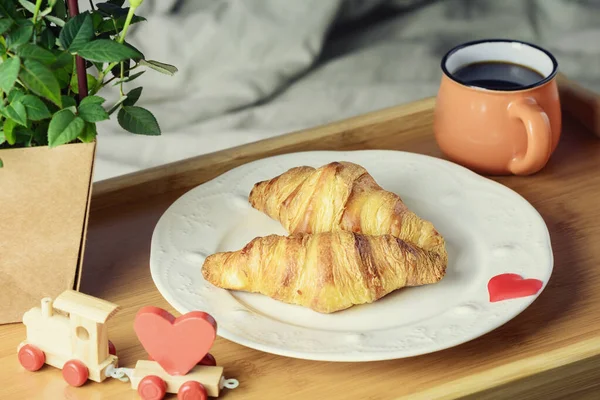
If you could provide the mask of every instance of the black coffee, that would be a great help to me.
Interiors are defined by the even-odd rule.
[[[526,66],[504,62],[487,61],[466,65],[457,70],[453,75],[468,86],[473,86],[493,90],[516,90],[537,83],[545,77],[542,74]]]

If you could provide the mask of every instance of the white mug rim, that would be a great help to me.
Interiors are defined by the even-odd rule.
[[[458,78],[447,69],[447,62],[451,56],[460,50],[476,45],[487,43],[497,43],[518,44],[526,46],[544,53],[552,63],[552,69],[550,73],[538,81],[532,84],[516,88],[498,89],[491,89],[477,88],[484,90],[503,92],[511,92],[527,90],[541,86],[552,80],[556,75],[558,71],[558,63],[555,57],[547,50],[539,46],[524,41],[509,39],[483,39],[463,43],[452,48],[444,55],[441,61],[441,69],[446,76],[455,82],[463,86],[473,87],[466,82]],[[488,61],[497,61],[491,59]]]

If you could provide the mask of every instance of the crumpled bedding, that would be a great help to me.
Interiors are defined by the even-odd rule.
[[[600,0],[592,0],[205,0],[146,0],[138,12],[149,20],[132,26],[127,39],[149,58],[176,65],[180,71],[173,77],[149,70],[126,88],[144,87],[142,97],[138,104],[151,110],[160,122],[162,136],[133,135],[122,130],[114,119],[100,123],[94,182],[179,160],[224,149],[430,96],[435,96],[441,76],[439,62],[444,53],[456,44],[475,39],[497,37],[525,40],[546,47],[557,57],[560,70],[584,86],[600,92]],[[119,94],[112,88],[101,94],[114,101]]]

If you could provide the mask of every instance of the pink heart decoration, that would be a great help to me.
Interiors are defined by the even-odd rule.
[[[171,375],[185,375],[201,361],[211,348],[216,337],[217,323],[209,314],[199,311],[193,311],[176,318],[164,309],[152,306],[147,306],[139,309],[134,322],[134,329],[142,345],[152,359],[159,363],[164,370]]]
[[[495,302],[510,299],[524,297],[536,294],[543,287],[543,282],[537,279],[523,279],[520,275],[507,273],[494,276],[488,283],[488,289],[490,302]]]

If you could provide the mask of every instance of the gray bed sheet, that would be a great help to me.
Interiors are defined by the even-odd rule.
[[[129,85],[129,89],[143,85],[143,95],[139,105],[151,109],[159,120],[163,133],[160,137],[132,135],[122,131],[114,120],[100,123],[95,177],[96,181],[203,154],[435,95],[441,78],[440,60],[444,53],[456,44],[480,38],[507,38],[529,41],[547,48],[557,57],[560,70],[583,85],[600,92],[600,0],[289,0],[146,0],[139,11],[149,20],[136,25],[129,40],[149,58],[176,65],[180,70],[173,78],[150,71]],[[114,101],[118,93],[113,90],[102,94]]]

